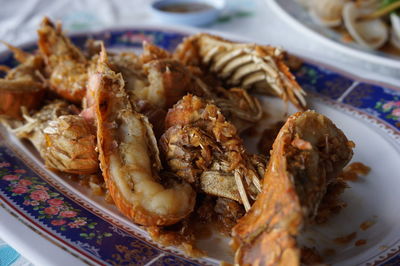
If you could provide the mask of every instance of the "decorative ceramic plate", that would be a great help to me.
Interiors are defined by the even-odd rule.
[[[143,265],[218,265],[221,260],[231,261],[233,255],[228,246],[227,240],[217,234],[199,242],[199,247],[208,252],[208,258],[191,258],[172,247],[164,247],[152,241],[144,230],[123,217],[113,205],[106,203],[102,197],[91,195],[88,189],[45,169],[39,156],[29,143],[19,141],[0,126],[0,236],[38,265],[122,264]],[[318,249],[324,256],[327,263],[334,265],[395,265],[400,263],[400,131],[400,90],[384,84],[377,84],[344,74],[306,59],[304,65],[294,72],[298,81],[308,93],[308,100],[312,108],[330,117],[356,144],[354,161],[360,161],[372,168],[370,174],[353,183],[342,196],[349,206],[323,226],[313,227],[304,241]],[[171,51],[190,31],[185,32],[151,27],[138,27],[126,30],[103,31],[98,33],[72,36],[72,41],[81,47],[89,36],[104,41],[108,49],[140,49],[143,39]],[[267,111],[274,110],[274,116],[279,118],[285,111],[280,100],[263,98]],[[345,244],[336,244],[332,239],[353,233],[356,237]],[[12,66],[16,63],[9,53],[0,55],[0,63]],[[34,44],[24,47],[29,51],[35,48]],[[369,229],[359,225],[367,223]]]
[[[400,57],[398,56],[379,51],[367,49],[353,42],[343,42],[343,35],[329,28],[316,23],[312,18],[307,10],[294,0],[266,0],[267,5],[281,16],[285,21],[303,33],[316,38],[331,48],[353,57],[367,61],[370,63],[382,65],[388,67],[400,67]]]

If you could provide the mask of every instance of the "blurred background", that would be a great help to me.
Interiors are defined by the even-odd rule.
[[[17,45],[36,39],[36,30],[43,16],[48,16],[52,19],[61,21],[66,32],[84,32],[108,28],[125,27],[141,24],[167,25],[166,21],[160,21],[151,9],[152,0],[131,0],[127,1],[117,0],[71,0],[31,0],[27,1],[19,0],[8,1],[2,0],[0,4],[0,40]],[[200,27],[204,30],[213,30],[227,32],[261,43],[281,46],[288,50],[335,66],[358,75],[368,76],[369,79],[381,80],[382,76],[399,79],[400,75],[397,70],[389,69],[344,55],[338,51],[328,47],[318,39],[299,31],[291,26],[278,14],[271,9],[269,2],[274,0],[226,0],[224,9],[217,20],[210,24]],[[1,46],[0,51],[5,50],[5,46]],[[365,75],[365,70],[371,73]]]

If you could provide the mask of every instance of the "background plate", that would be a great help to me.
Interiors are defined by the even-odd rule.
[[[310,15],[309,12],[294,0],[266,0],[267,5],[282,17],[284,21],[294,27],[301,32],[309,36],[316,37],[318,41],[319,41],[331,48],[341,52],[349,56],[368,61],[369,63],[376,64],[388,67],[400,67],[400,57],[379,51],[371,50],[363,47],[353,42],[346,43],[342,41],[342,35],[327,27],[320,25],[313,20]]]
[[[34,263],[39,265],[52,264],[74,265],[83,264],[186,265],[218,265],[220,260],[231,260],[232,254],[227,245],[227,240],[217,235],[198,244],[207,251],[211,258],[196,259],[188,257],[173,247],[166,248],[152,241],[143,229],[133,224],[119,213],[114,206],[106,203],[102,198],[91,195],[87,189],[44,168],[41,160],[30,144],[18,140],[0,127],[0,160],[0,233],[3,238]],[[329,249],[330,253],[325,255],[327,263],[341,265],[393,265],[400,262],[400,230],[397,225],[400,218],[399,192],[400,152],[400,92],[388,85],[377,84],[344,74],[307,60],[295,73],[299,82],[308,93],[311,107],[328,116],[357,144],[354,160],[362,162],[372,167],[371,173],[359,182],[353,183],[343,196],[348,204],[347,208],[323,226],[314,227],[306,233],[311,237],[303,241],[315,246],[323,253]],[[173,49],[190,31],[181,31],[156,27],[138,27],[124,30],[109,30],[88,34],[74,35],[71,40],[81,47],[88,37],[104,40],[107,47],[113,49],[140,49],[142,41],[146,40],[169,50]],[[263,97],[264,106],[275,120],[282,119],[285,109],[280,100]],[[357,237],[347,245],[335,245],[331,239],[356,231]],[[0,56],[0,63],[11,66],[17,64],[8,52]],[[361,230],[359,225],[366,220],[373,222],[374,226],[367,230]],[[367,240],[364,246],[355,246],[355,240]],[[35,45],[27,45],[26,50],[33,50]]]

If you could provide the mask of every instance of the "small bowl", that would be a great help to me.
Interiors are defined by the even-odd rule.
[[[200,26],[209,24],[216,20],[224,7],[226,1],[220,0],[162,0],[153,2],[151,6],[153,12],[157,19],[163,22],[178,24],[184,24],[194,26]]]

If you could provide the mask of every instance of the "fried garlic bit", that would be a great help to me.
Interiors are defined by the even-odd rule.
[[[201,98],[191,95],[186,95],[168,113],[166,119],[166,125],[168,129],[161,139],[161,146],[164,152],[164,156],[171,170],[187,182],[192,183],[201,191],[215,196],[228,198],[243,204],[247,210],[251,203],[261,189],[259,172],[257,170],[257,163],[253,163],[254,158],[262,165],[262,160],[247,154],[236,129],[231,123],[227,122],[219,109],[213,104],[208,103]]]
[[[14,56],[20,64],[12,69],[3,68],[7,72],[5,77],[0,79],[0,115],[5,115],[10,117],[19,119],[22,118],[21,107],[24,106],[29,111],[38,107],[40,104],[45,91],[41,72],[44,66],[42,57],[38,54],[29,54],[9,44],[4,43],[14,54]]]
[[[75,103],[80,103],[85,95],[86,91],[88,61],[81,51],[62,33],[62,29],[60,24],[54,25],[49,19],[45,17],[42,22],[41,26],[38,31],[39,38],[38,43],[39,49],[45,60],[47,73],[49,76],[49,84],[52,90],[64,98]]]
[[[97,135],[100,163],[101,169],[110,194],[119,210],[136,223],[148,226],[173,224],[184,218],[193,210],[195,201],[195,193],[189,184],[171,179],[167,179],[160,175],[161,166],[157,144],[152,128],[146,117],[135,111],[124,88],[124,81],[121,74],[117,74],[109,68],[104,48],[97,66],[97,71],[91,79],[98,79],[93,84],[98,87],[90,89],[95,91],[95,106],[97,125]]]
[[[306,107],[305,93],[296,81],[294,76],[290,73],[289,69],[284,62],[284,52],[278,48],[267,46],[261,46],[253,44],[237,43],[226,40],[219,37],[207,34],[197,34],[187,38],[178,47],[173,56],[187,65],[201,66],[224,80],[227,85],[231,87],[240,87],[246,89],[254,89],[260,92],[275,95],[281,98],[285,101],[291,101],[299,110],[304,110]]]
[[[248,213],[243,217],[233,229],[232,234],[232,246],[236,249],[235,262],[240,265],[300,265],[300,251],[296,239],[304,224],[314,219],[321,201],[326,192],[328,184],[334,182],[341,171],[351,158],[353,145],[339,129],[326,117],[313,111],[298,112],[290,117],[280,131],[274,143],[269,163],[263,181],[263,189]]]

